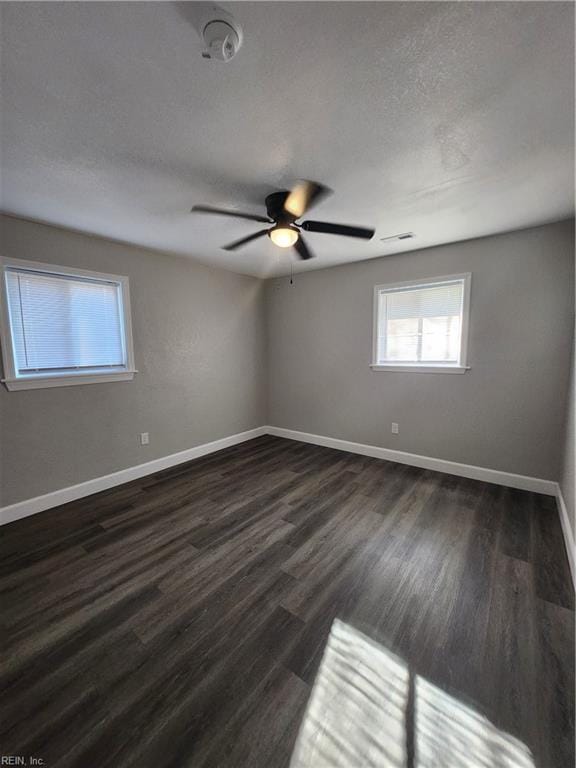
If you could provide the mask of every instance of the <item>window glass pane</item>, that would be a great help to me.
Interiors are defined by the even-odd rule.
[[[448,317],[423,318],[422,353],[420,358],[424,361],[457,362],[458,358],[460,331],[460,318],[453,316]]]
[[[442,283],[398,289],[382,290],[379,295],[378,308],[378,362],[436,363],[455,364],[459,362],[460,351],[464,281],[456,280]]]
[[[404,336],[399,335],[388,338],[387,346],[388,352],[387,359],[393,361],[401,361],[410,362],[418,359],[418,335]]]
[[[20,302],[19,283],[17,277],[12,273],[6,272],[8,303],[8,309],[9,313],[13,347],[16,369],[18,368],[19,361],[25,361],[25,353],[24,338],[22,318],[20,310]]]
[[[7,274],[10,318],[17,371],[21,374],[54,370],[83,369],[126,366],[125,358],[121,296],[121,286],[117,283],[79,277],[63,276],[17,270],[9,270]]]
[[[387,338],[386,343],[387,359],[395,361],[411,361],[417,359],[418,341],[418,330],[419,324],[417,318],[405,318],[403,319],[389,319],[387,325]]]

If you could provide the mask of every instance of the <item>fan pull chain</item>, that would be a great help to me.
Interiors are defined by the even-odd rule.
[[[290,285],[293,285],[293,263],[291,259],[290,262]]]

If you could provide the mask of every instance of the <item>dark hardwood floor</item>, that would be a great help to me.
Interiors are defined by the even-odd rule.
[[[3,641],[1,754],[41,757],[44,766],[170,768],[388,767],[451,768],[567,768],[574,764],[574,601],[555,499],[268,436],[6,526],[2,530],[1,600]]]

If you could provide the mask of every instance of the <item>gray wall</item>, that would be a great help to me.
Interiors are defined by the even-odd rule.
[[[1,505],[7,505],[265,424],[264,294],[261,280],[205,267],[184,258],[165,255],[7,217],[0,217],[2,255],[130,276],[136,374],[134,381],[11,392],[0,386],[0,459],[3,472]],[[139,432],[150,432],[150,446],[139,446]]]
[[[567,393],[574,295],[573,222],[561,223],[298,275],[292,287],[286,278],[267,282],[269,398],[269,423],[273,425],[556,481],[560,473],[565,398]],[[463,375],[374,372],[370,369],[372,334],[372,292],[375,284],[468,272],[472,272],[469,360],[472,369]],[[399,422],[400,434],[394,437],[390,431],[392,421]]]
[[[0,458],[2,473],[3,506],[268,423],[278,426],[554,480],[560,478],[572,327],[574,271],[573,223],[569,222],[298,275],[292,287],[286,278],[266,282],[266,307],[262,281],[204,267],[191,261],[7,217],[0,217],[2,255],[130,275],[136,364],[139,371],[133,382],[11,392],[0,386]],[[463,272],[472,271],[470,371],[463,375],[415,374],[370,371],[373,284]],[[573,454],[565,452],[563,494],[573,510]],[[138,435],[150,431],[151,445],[140,447]],[[390,422],[400,423],[400,435],[390,435]]]
[[[560,484],[563,498],[565,502],[573,537],[576,535],[576,504],[575,500],[576,486],[575,470],[576,466],[575,444],[576,440],[575,427],[576,414],[575,410],[576,388],[576,375],[575,368],[576,348],[573,348],[573,352],[570,383],[566,411],[566,427],[563,459],[560,477]]]

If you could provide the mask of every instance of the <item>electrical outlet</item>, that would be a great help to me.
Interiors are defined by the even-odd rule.
[[[149,435],[148,431],[140,434],[140,441],[141,445],[148,445],[150,441],[149,440]]]
[[[394,423],[394,421],[391,425],[391,432],[394,434],[399,434],[399,427],[398,423]]]

